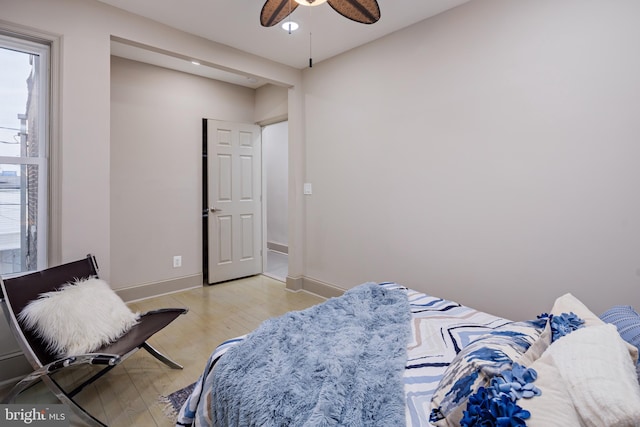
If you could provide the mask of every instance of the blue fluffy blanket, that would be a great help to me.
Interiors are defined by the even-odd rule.
[[[340,297],[332,299],[303,311],[292,312],[265,322],[240,344],[230,349],[220,358],[213,371],[214,379],[209,402],[216,426],[399,426],[405,423],[405,410],[403,376],[406,360],[406,348],[410,333],[410,310],[405,291],[385,289],[376,284],[369,283],[353,288]]]

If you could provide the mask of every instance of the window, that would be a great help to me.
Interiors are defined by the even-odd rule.
[[[48,188],[49,92],[49,60],[50,45],[0,33],[0,123],[0,274],[18,273],[45,268],[47,260],[47,227],[48,219],[47,192]]]

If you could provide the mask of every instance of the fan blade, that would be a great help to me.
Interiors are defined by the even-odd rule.
[[[347,18],[365,24],[373,24],[379,20],[381,15],[379,6],[376,0],[328,0],[328,4],[336,11]]]
[[[285,18],[298,7],[298,3],[293,0],[267,0],[264,5],[261,11],[260,18],[261,25],[265,27],[270,27],[276,25]]]

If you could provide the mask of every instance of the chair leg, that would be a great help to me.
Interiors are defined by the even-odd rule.
[[[55,380],[48,376],[45,376],[41,378],[49,388],[63,404],[69,405],[72,411],[91,427],[109,427],[93,416],[73,400],[58,384]]]
[[[23,379],[12,388],[6,396],[2,399],[1,404],[9,404],[13,403],[16,397],[23,391],[42,379],[42,376],[31,375]]]
[[[164,363],[168,366],[173,369],[183,369],[183,366],[172,360],[166,356],[161,353],[149,344],[146,342],[141,346],[148,352],[157,359]]]

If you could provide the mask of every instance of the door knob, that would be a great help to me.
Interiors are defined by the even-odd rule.
[[[213,213],[222,211],[222,209],[217,209],[213,207],[210,208],[210,212],[212,212]]]

